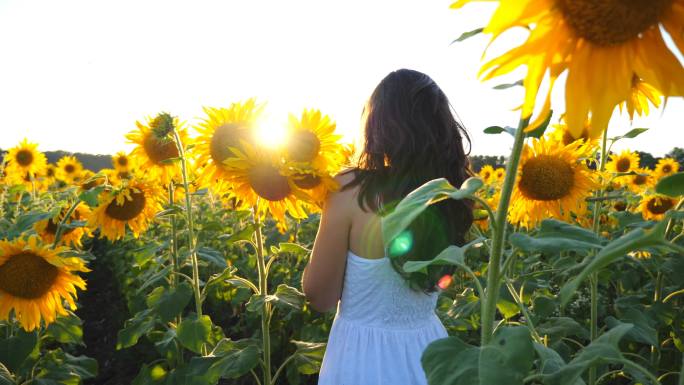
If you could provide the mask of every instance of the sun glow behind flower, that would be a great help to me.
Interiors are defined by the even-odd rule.
[[[288,139],[287,128],[282,118],[288,116],[284,114],[281,116],[269,114],[264,117],[264,118],[257,121],[255,129],[255,138],[258,143],[268,148],[275,149],[279,149],[284,147]]]

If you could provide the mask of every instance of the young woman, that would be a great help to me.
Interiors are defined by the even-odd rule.
[[[312,307],[320,311],[326,311],[338,306],[319,376],[319,385],[409,385],[426,384],[426,378],[420,362],[422,353],[430,342],[448,335],[434,311],[438,294],[437,282],[441,276],[454,272],[450,267],[432,267],[426,276],[418,279],[400,273],[401,260],[431,259],[450,244],[462,245],[473,219],[470,202],[448,200],[433,206],[413,222],[409,229],[407,247],[402,251],[399,262],[389,259],[383,245],[380,228],[380,216],[413,190],[429,180],[443,177],[456,187],[471,175],[462,139],[469,141],[467,134],[453,117],[447,97],[431,78],[420,72],[403,69],[391,73],[382,80],[371,96],[365,109],[365,144],[357,167],[337,176],[342,188],[329,196],[323,211],[310,262],[303,273],[303,289]]]

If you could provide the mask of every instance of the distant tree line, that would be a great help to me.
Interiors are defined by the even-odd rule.
[[[112,168],[112,155],[97,155],[82,153],[71,153],[63,151],[47,151],[45,153],[47,158],[50,163],[55,163],[62,157],[68,155],[72,155],[79,159],[85,168],[90,170],[96,172],[104,168]],[[473,155],[469,157],[471,169],[475,172],[479,172],[484,165],[490,165],[495,168],[501,167],[505,167],[506,158],[503,156],[481,155]],[[660,158],[646,152],[637,151],[640,157],[640,166],[653,169]],[[663,157],[676,159],[680,166],[680,170],[684,170],[684,148],[676,147]],[[0,161],[4,156],[5,151],[0,150]]]

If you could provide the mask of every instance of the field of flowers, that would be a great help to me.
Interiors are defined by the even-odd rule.
[[[646,128],[627,128],[618,136],[606,129],[616,106],[631,116],[648,114],[650,106],[659,107],[664,98],[684,94],[684,70],[662,38],[660,26],[669,32],[676,48],[684,50],[684,1],[608,1],[604,8],[589,0],[501,0],[489,26],[463,34],[459,41],[482,32],[496,36],[515,26],[527,26],[531,35],[525,43],[484,64],[483,78],[493,78],[526,64],[525,93],[518,127],[496,126],[484,130],[494,138],[510,135],[514,141],[504,169],[485,166],[459,187],[440,179],[430,181],[406,197],[383,220],[383,241],[408,280],[424,277],[432,265],[456,265],[456,274],[440,278],[441,293],[437,311],[451,337],[431,343],[421,360],[430,384],[546,384],[550,385],[613,384],[684,384],[684,174],[677,160],[663,157],[653,169],[641,167],[636,151],[611,151],[614,143],[636,139]],[[222,107],[207,107],[200,123],[190,126],[166,111],[141,120],[125,138],[135,150],[114,155],[112,168],[93,173],[69,155],[50,165],[35,143],[25,140],[6,152],[0,172],[0,385],[121,383],[108,362],[87,356],[87,352],[117,351],[131,355],[131,384],[315,384],[333,315],[312,312],[300,290],[302,272],[308,260],[326,194],[340,188],[334,175],[355,164],[356,148],[342,143],[333,119],[314,108],[290,116],[284,146],[265,146],[256,133],[265,105],[252,98]],[[466,245],[454,245],[424,260],[402,260],[402,249],[410,244],[409,223],[430,205],[445,199],[473,200],[476,219]],[[84,346],[84,330],[99,330],[76,315],[100,313],[122,319],[108,346]],[[108,296],[96,308],[80,305],[93,286],[102,287],[107,280]],[[552,106],[550,96],[539,90],[543,82],[566,90],[566,106]],[[599,17],[615,29],[596,28]],[[462,0],[451,5],[457,9],[472,1]],[[116,379],[102,379],[103,368]],[[564,85],[555,83],[565,71]]]

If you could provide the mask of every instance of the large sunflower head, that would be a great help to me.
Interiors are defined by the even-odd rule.
[[[178,148],[175,141],[173,130],[177,131],[183,146],[189,145],[187,129],[183,127],[183,123],[179,121],[177,117],[173,117],[167,113],[160,113],[154,118],[148,117],[145,124],[136,121],[137,130],[132,131],[126,135],[128,142],[137,145],[130,155],[139,167],[147,171],[151,174],[157,175],[164,185],[178,175],[179,169],[177,165],[173,160],[179,157]]]
[[[636,170],[639,166],[640,161],[640,157],[638,153],[629,151],[630,150],[624,150],[619,154],[615,155],[611,155],[610,160],[606,165],[606,170],[615,173],[625,173]]]
[[[225,180],[228,175],[224,162],[233,155],[231,148],[240,148],[242,141],[250,144],[254,144],[254,127],[264,108],[264,104],[257,104],[256,99],[252,98],[242,102],[233,103],[227,108],[203,108],[208,117],[195,128],[200,135],[194,140],[196,144],[194,151],[197,157],[197,164],[203,168],[201,178],[204,184],[209,185]]]
[[[548,78],[550,84],[544,104],[542,118],[551,109],[551,92],[555,81],[567,70],[565,81],[565,106],[567,125],[576,138],[581,134],[586,119],[591,118],[591,137],[599,137],[607,127],[615,106],[632,98],[634,75],[665,96],[680,96],[684,94],[684,70],[675,53],[684,53],[684,19],[683,15],[684,0],[500,0],[499,5],[484,31],[492,34],[494,40],[504,32],[515,27],[527,27],[530,34],[524,43],[485,63],[481,71],[486,79],[510,73],[523,65],[528,69],[523,82],[526,92],[522,111],[523,117],[532,116],[541,84]],[[671,48],[666,44],[662,30],[666,31],[675,43]],[[457,8],[474,0],[459,0],[451,6]]]
[[[111,240],[117,240],[124,237],[127,225],[136,238],[148,228],[156,213],[162,210],[160,202],[163,194],[157,184],[141,179],[131,179],[125,183],[101,194],[98,205],[92,212],[88,219],[88,227],[93,228],[99,228],[103,236]]]
[[[656,179],[659,179],[673,174],[679,172],[679,163],[675,159],[671,158],[664,158],[659,160],[656,166],[654,175]]]
[[[64,218],[69,208],[64,206],[54,217],[37,222],[34,226],[35,230],[40,236],[45,244],[49,244],[53,243],[57,232],[58,226]],[[90,230],[84,227],[66,227],[62,229],[62,233],[60,241],[60,245],[70,245],[74,247],[82,247],[81,240],[84,235],[92,236]],[[86,221],[90,215],[91,211],[85,203],[80,203],[65,222],[66,226],[76,221]]]
[[[80,161],[74,156],[63,156],[57,163],[57,174],[58,178],[68,184],[72,184],[80,178],[83,171],[83,167]]]
[[[37,237],[31,237],[27,240],[21,239],[10,241],[0,241],[0,320],[8,320],[12,309],[15,317],[26,331],[31,331],[41,326],[41,319],[47,325],[54,321],[58,315],[67,315],[64,305],[65,300],[73,311],[76,307],[75,301],[77,294],[76,287],[84,290],[86,286],[85,281],[74,273],[89,271],[81,259],[74,257],[65,258],[59,255],[67,249],[61,248],[51,249],[39,243]]]
[[[340,141],[341,135],[335,135],[336,124],[326,115],[322,115],[319,110],[308,110],[304,109],[300,119],[293,115],[289,115],[288,137],[285,149],[287,159],[296,163],[307,163],[320,170],[330,170],[339,171],[346,160],[344,156],[345,150]]]
[[[317,169],[310,166],[306,167],[298,167],[294,164],[284,172],[289,177],[296,187],[307,193],[312,201],[313,205],[307,205],[311,212],[315,212],[320,211],[329,193],[339,190],[339,184],[334,178],[332,174],[326,170]]]
[[[223,164],[227,167],[225,172],[231,187],[231,195],[241,202],[243,207],[247,208],[258,207],[260,216],[269,211],[278,221],[284,221],[286,212],[293,217],[303,219],[308,216],[304,209],[304,204],[310,199],[294,182],[293,178],[288,177],[289,171],[280,154],[272,150],[254,147],[243,141],[241,145],[243,151],[233,147],[234,157],[228,158]]]
[[[509,212],[509,220],[513,223],[519,223],[526,227],[534,226],[545,218],[550,217],[569,220],[571,213],[581,214],[586,211],[586,204],[585,199],[597,185],[591,172],[581,160],[582,151],[580,142],[573,142],[568,145],[540,138],[534,140],[523,149],[519,168],[519,172],[511,200],[511,208]]]
[[[655,194],[644,194],[640,203],[638,209],[642,214],[643,218],[647,220],[662,220],[664,217],[666,212],[675,207],[677,203],[676,199],[668,196]]]
[[[37,144],[28,142],[25,138],[20,144],[10,149],[5,157],[5,162],[7,162],[7,171],[11,172],[15,171],[24,174],[29,173],[32,175],[38,175],[44,173],[47,164],[47,160],[45,155],[37,150]]]

